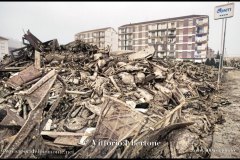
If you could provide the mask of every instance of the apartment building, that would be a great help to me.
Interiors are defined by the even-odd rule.
[[[208,47],[209,21],[209,16],[205,15],[188,15],[190,16],[185,16],[151,21],[129,24],[121,26],[118,29],[119,36],[118,40],[118,45],[120,50],[131,50],[138,51],[143,49],[149,45],[154,45],[157,51],[156,57],[165,58],[176,58],[176,60],[187,60],[197,62],[203,62],[206,60]]]
[[[0,60],[2,60],[4,56],[4,55],[9,54],[8,45],[8,39],[0,36]]]
[[[118,42],[117,44],[118,39],[118,35],[116,31],[112,28],[110,27],[105,28],[97,29],[85,31],[75,34],[75,40],[83,40],[85,42],[96,45],[100,48],[106,48],[108,46],[110,47],[111,51],[115,51],[118,50]]]

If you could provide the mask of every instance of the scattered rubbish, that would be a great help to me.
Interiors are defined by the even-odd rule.
[[[29,31],[22,37],[26,46],[12,51],[11,55],[5,57],[0,66],[0,109],[1,120],[0,124],[2,132],[1,144],[1,158],[43,158],[54,157],[54,155],[47,155],[43,153],[32,153],[2,152],[9,149],[16,151],[20,149],[33,149],[40,148],[47,151],[72,151],[71,154],[62,155],[63,158],[172,158],[187,158],[191,157],[204,158],[208,156],[192,151],[194,147],[204,147],[212,141],[204,142],[204,140],[212,134],[211,130],[218,118],[217,109],[220,105],[227,105],[232,103],[226,100],[215,102],[217,74],[211,67],[203,64],[194,64],[190,62],[178,62],[170,60],[154,59],[154,47],[149,47],[136,53],[131,51],[109,53],[109,49],[101,50],[96,46],[77,40],[64,45],[59,45],[56,39],[48,41],[43,43]],[[156,148],[159,153],[155,156]]]

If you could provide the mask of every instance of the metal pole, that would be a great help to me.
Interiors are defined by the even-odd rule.
[[[221,75],[220,77],[221,71],[221,65],[222,51],[223,37],[224,21],[224,19],[222,19],[222,27],[221,40],[221,46],[220,55],[219,64],[218,77],[218,81],[217,85],[218,83],[218,87],[219,89],[220,79]]]
[[[221,78],[223,74],[222,75],[223,67],[223,63],[225,48],[225,42],[226,30],[227,18],[225,18],[224,32],[223,42],[222,53],[222,60],[221,65],[222,63],[221,72]]]

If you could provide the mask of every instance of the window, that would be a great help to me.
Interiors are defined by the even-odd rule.
[[[152,32],[151,35],[151,37],[154,37],[155,36],[155,32]]]
[[[188,50],[192,50],[192,44],[188,44],[187,47]]]
[[[179,42],[183,42],[183,36],[179,36]]]
[[[161,31],[161,36],[165,36],[165,31]]]
[[[176,52],[177,58],[182,58],[182,52]]]
[[[145,32],[145,37],[148,37],[148,32]]]
[[[145,30],[148,30],[148,25],[146,25],[145,28]]]
[[[189,36],[188,38],[188,42],[192,42],[192,36]]]
[[[155,39],[153,39],[152,38],[151,43],[155,43]]]
[[[142,26],[140,26],[142,25],[138,26],[139,31],[142,31]]]
[[[191,20],[193,19],[189,20],[189,24],[187,25],[192,26],[193,26],[193,20]]]
[[[142,44],[142,40],[138,40],[138,44]]]
[[[135,28],[135,32],[138,32],[138,26],[135,26],[137,27],[133,27]]]
[[[178,50],[183,50],[183,46],[182,45],[178,45]]]
[[[128,27],[130,28],[127,28],[127,32],[129,33],[132,32],[132,28]]]
[[[179,35],[183,35],[183,29],[180,29],[179,31]]]
[[[191,52],[187,52],[187,58],[192,58],[192,53]]]
[[[183,21],[179,21],[181,22],[177,22],[179,23],[179,27],[183,27]]]
[[[142,38],[142,33],[139,33],[139,38]]]
[[[188,34],[193,34],[193,28],[188,28]]]

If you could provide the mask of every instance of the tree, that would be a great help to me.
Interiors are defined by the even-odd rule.
[[[206,65],[210,66],[210,61],[208,57],[205,63]]]
[[[225,59],[223,62],[224,67],[225,66],[227,66],[227,61]]]
[[[211,58],[210,63],[211,66],[215,66],[215,62],[214,58]]]
[[[219,63],[221,59],[220,60],[220,55],[218,50],[216,57],[216,61],[215,66],[217,69],[219,67]]]
[[[220,55],[218,50],[216,57],[216,59],[220,59]]]

